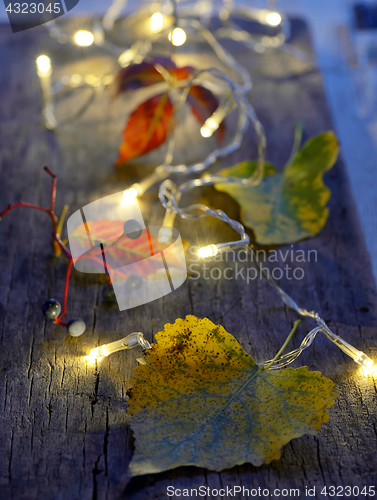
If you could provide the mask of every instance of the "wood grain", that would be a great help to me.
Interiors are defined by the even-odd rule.
[[[80,339],[67,336],[63,328],[46,321],[41,312],[42,305],[50,296],[62,301],[66,261],[51,258],[50,224],[46,214],[20,208],[4,217],[0,226],[0,498],[33,500],[113,499],[132,455],[133,443],[126,416],[126,392],[139,352],[120,352],[102,361],[97,369],[86,366],[81,358],[93,347],[141,329],[149,340],[169,322],[190,313],[219,322],[258,360],[269,359],[279,349],[296,317],[283,306],[268,284],[260,278],[247,283],[246,279],[190,279],[176,292],[147,305],[123,312],[106,304],[102,297],[103,283],[74,271],[69,296],[69,317],[81,317],[87,322],[87,331]],[[84,55],[57,44],[40,28],[13,35],[7,25],[0,28],[1,102],[0,133],[0,208],[18,200],[48,205],[50,180],[41,168],[46,164],[59,175],[57,213],[69,202],[70,214],[88,202],[125,188],[131,178],[141,178],[142,166],[120,173],[113,168],[126,115],[121,107],[110,104],[106,95],[99,96],[83,117],[50,133],[40,125],[41,95],[34,62],[37,55],[47,51],[53,59],[55,75],[84,70],[107,71],[112,63],[105,54],[87,51]],[[330,420],[315,437],[303,437],[285,446],[281,460],[257,469],[248,464],[218,473],[187,466],[161,474],[133,479],[122,496],[134,500],[167,498],[167,485],[183,488],[242,486],[246,488],[299,488],[303,499],[305,487],[317,487],[316,499],[323,485],[371,487],[377,481],[376,387],[374,378],[362,378],[356,365],[320,335],[312,347],[301,356],[294,366],[307,365],[334,380],[340,395],[330,413]],[[317,250],[317,261],[291,265],[304,268],[303,280],[282,279],[279,284],[304,307],[317,310],[334,331],[376,360],[376,294],[369,261],[341,159],[325,178],[334,195],[330,202],[331,216],[323,231],[315,238],[294,245],[293,249]],[[279,52],[258,56],[230,44],[240,61],[251,70],[254,86],[249,96],[268,134],[268,159],[281,167],[289,156],[294,122],[303,121],[306,137],[332,128],[323,90],[321,75]],[[206,220],[202,225],[177,222],[177,227],[192,246],[204,241],[225,241],[232,232],[216,221]],[[197,196],[208,204],[237,217],[239,207],[226,195],[209,188]],[[163,213],[153,189],[139,202],[148,225],[160,225]],[[255,138],[251,129],[242,148],[222,165],[255,156]],[[311,51],[308,33],[303,22],[294,21],[292,43]],[[235,278],[236,266],[252,267],[252,263],[224,262],[208,264],[209,269],[232,267]],[[72,111],[80,98],[70,98],[58,106],[61,116]],[[193,56],[188,48],[181,60],[205,64],[211,56]],[[305,320],[292,344],[296,347],[313,323]]]

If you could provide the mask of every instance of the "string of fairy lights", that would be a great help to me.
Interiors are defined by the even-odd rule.
[[[246,7],[236,7],[233,0],[224,0],[219,11],[215,12],[213,2],[200,0],[193,3],[170,0],[144,5],[136,15],[126,18],[130,23],[141,15],[148,29],[144,37],[137,40],[125,49],[111,43],[107,36],[114,28],[116,21],[127,4],[126,0],[114,0],[101,22],[93,22],[93,31],[79,30],[70,38],[55,21],[47,24],[50,35],[62,43],[73,43],[79,47],[89,47],[94,44],[116,57],[118,66],[122,68],[148,60],[154,44],[162,39],[167,40],[175,47],[185,45],[189,32],[202,37],[228,71],[213,67],[195,71],[188,79],[180,82],[172,94],[174,115],[178,114],[185,102],[191,86],[198,83],[209,88],[215,84],[220,96],[218,108],[203,124],[200,130],[202,137],[210,138],[232,112],[238,112],[237,126],[227,144],[211,152],[204,160],[191,164],[173,165],[175,139],[174,129],[168,137],[167,152],[164,160],[152,174],[125,190],[123,198],[125,203],[143,195],[153,184],[160,183],[159,198],[166,211],[159,237],[163,241],[168,241],[171,236],[175,217],[192,220],[208,217],[213,217],[229,225],[239,236],[239,240],[223,243],[213,243],[199,249],[197,254],[202,258],[209,258],[230,250],[247,248],[250,253],[249,238],[242,223],[231,219],[223,210],[214,210],[199,202],[181,208],[180,203],[183,194],[203,186],[226,183],[250,186],[259,184],[263,177],[266,140],[263,128],[253,108],[247,98],[247,93],[253,88],[249,73],[218,41],[227,38],[241,43],[258,54],[270,50],[282,50],[297,58],[308,62],[308,56],[299,50],[285,43],[289,37],[289,21],[275,10]],[[84,111],[97,94],[113,82],[113,74],[107,74],[100,77],[89,75],[83,77],[75,74],[62,77],[52,84],[53,63],[47,55],[41,54],[36,61],[44,99],[43,116],[46,127],[52,129],[60,125],[55,115],[54,98],[66,89],[87,87],[92,89],[91,98],[76,112],[75,117]],[[263,274],[287,306],[301,316],[314,319],[317,324],[306,336],[298,348],[273,360],[266,361],[260,365],[269,369],[280,369],[291,363],[307,348],[312,344],[317,333],[321,332],[364,369],[365,376],[374,372],[373,360],[332,332],[316,312],[303,309],[267,275]],[[253,124],[258,146],[257,168],[251,178],[236,178],[209,173],[197,178],[220,158],[225,157],[240,147],[249,124]],[[143,350],[152,348],[141,332],[135,332],[122,339],[94,348],[85,359],[90,362],[96,362],[115,352],[140,346]],[[251,20],[271,29],[269,34],[254,35],[242,29],[234,18]],[[194,174],[194,178],[177,185],[169,178],[173,174]],[[212,32],[206,26],[206,21],[216,14],[223,25]],[[155,64],[155,68],[165,78],[164,70]]]

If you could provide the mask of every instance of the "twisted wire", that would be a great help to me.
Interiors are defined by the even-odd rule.
[[[272,359],[262,363],[258,366],[267,367],[268,365],[268,369],[273,370],[281,369],[287,366],[297,359],[305,349],[309,347],[313,342],[318,332],[322,331],[321,327],[318,326],[309,332],[303,340],[298,348],[282,356],[271,364],[273,360]]]
[[[161,184],[159,192],[159,198],[163,206],[169,211],[173,211],[183,219],[193,220],[211,216],[216,218],[226,223],[236,231],[241,237],[242,246],[249,243],[249,238],[245,231],[244,226],[239,222],[232,219],[220,209],[213,210],[203,204],[193,204],[184,208],[180,208],[176,200],[177,194],[177,187],[169,178]],[[230,242],[229,245],[239,245],[239,242]],[[201,213],[192,213],[194,212],[203,212]]]

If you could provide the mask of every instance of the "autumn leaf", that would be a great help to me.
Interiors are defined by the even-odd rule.
[[[173,109],[167,90],[166,93],[155,96],[140,105],[130,116],[123,133],[123,141],[120,147],[118,159],[116,165],[120,165],[131,159],[146,153],[158,147],[165,141]],[[111,96],[116,97],[121,93],[153,85],[164,81],[164,77],[157,68],[161,65],[171,78],[169,85],[173,87],[180,81],[188,79],[196,69],[190,66],[178,67],[169,58],[161,57],[155,57],[149,62],[145,61],[139,64],[135,64],[121,70],[115,78],[110,90]],[[199,85],[193,85],[188,92],[187,102],[201,126],[220,104],[211,91]],[[223,122],[216,133],[219,141],[223,141],[225,129]]]
[[[141,63],[131,65],[119,71],[116,76],[110,88],[111,95],[115,97],[121,93],[126,91],[135,90],[165,81],[162,75],[156,68],[155,65],[160,65],[170,72],[174,71],[176,69],[176,65],[169,58],[161,57],[155,57],[152,62],[145,61]]]
[[[170,121],[173,111],[173,107],[167,93],[154,96],[138,106],[135,111],[131,114],[123,133],[123,141],[119,149],[119,157],[116,164],[117,166],[131,159],[146,153],[158,147],[165,141]]]
[[[324,132],[308,140],[297,154],[290,165],[279,171],[270,165],[262,182],[256,186],[238,186],[234,184],[215,184],[216,189],[228,193],[241,205],[241,221],[254,231],[257,243],[266,245],[292,243],[317,234],[324,226],[328,217],[329,211],[326,205],[331,195],[330,191],[323,182],[323,174],[331,168],[336,161],[339,150],[338,142],[333,132]],[[251,177],[256,170],[256,162],[244,162],[231,168],[220,171],[220,175],[240,177]]]
[[[146,352],[145,365],[136,367],[128,402],[131,427],[135,437],[135,451],[127,473],[127,480],[133,476],[159,472],[184,465],[193,465],[217,471],[247,462],[260,466],[280,457],[282,447],[292,439],[307,434],[314,434],[329,417],[326,410],[332,406],[337,393],[333,388],[334,384],[318,372],[309,372],[307,367],[274,371],[260,368],[242,348],[235,338],[210,320],[187,315],[186,319],[177,319],[175,323],[166,325],[164,330],[156,334],[156,341],[151,350]]]

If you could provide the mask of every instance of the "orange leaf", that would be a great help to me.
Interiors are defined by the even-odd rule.
[[[165,141],[170,121],[173,111],[173,107],[167,93],[152,97],[137,107],[130,116],[130,117],[123,133],[123,141],[119,150],[119,157],[116,164],[118,166],[132,158],[134,158],[146,153],[158,147]]]

